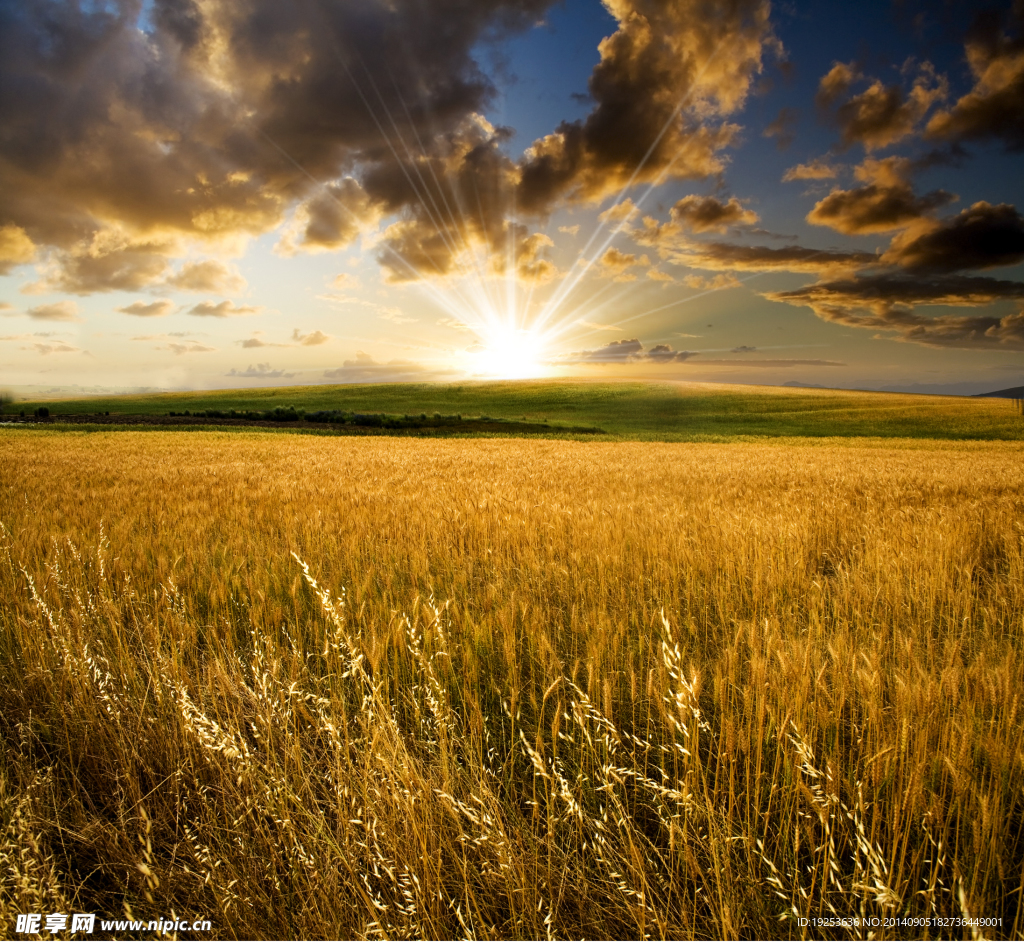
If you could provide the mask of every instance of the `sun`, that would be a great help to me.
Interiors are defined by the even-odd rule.
[[[474,371],[495,379],[523,379],[538,378],[546,374],[544,339],[539,332],[527,329],[502,326],[487,329],[480,332],[481,345],[474,355]]]

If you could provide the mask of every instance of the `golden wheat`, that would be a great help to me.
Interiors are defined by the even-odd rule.
[[[6,431],[0,438],[0,926],[29,910],[212,918],[218,937],[690,937],[1019,935],[1023,932],[1024,820],[1024,449],[1018,445],[850,442],[714,445],[318,439],[267,435],[59,434]],[[894,924],[904,919],[1000,918],[1001,925],[926,930]],[[797,920],[833,916],[879,919],[879,926],[804,930]]]

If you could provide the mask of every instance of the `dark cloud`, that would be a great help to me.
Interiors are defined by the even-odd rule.
[[[919,313],[916,307],[932,305],[971,307],[986,305],[999,300],[1024,298],[1024,283],[975,276],[949,275],[917,278],[907,275],[883,273],[874,275],[812,285],[791,291],[765,293],[768,299],[810,307],[821,319],[849,326],[893,332],[902,340],[933,346],[981,349],[1024,349],[1024,312],[1001,317],[981,315],[930,315]]]
[[[841,103],[830,115],[838,126],[841,134],[840,147],[847,148],[858,143],[870,150],[890,145],[911,134],[933,106],[948,96],[948,84],[943,76],[937,75],[930,63],[924,62],[919,65],[910,89],[906,92],[901,84],[884,85],[881,81],[873,81],[867,89]],[[817,99],[819,106],[827,111],[848,92],[851,86],[862,78],[852,65],[837,64],[821,79]]]
[[[925,134],[927,138],[960,141],[995,139],[1002,141],[1009,151],[1024,150],[1024,34],[1020,30],[1023,9],[1018,3],[1014,9],[1018,36],[1007,36],[1005,21],[1000,14],[992,11],[980,14],[966,41],[966,55],[975,83],[970,92],[958,99],[952,108],[935,113],[927,125]]]
[[[745,353],[754,352],[758,349],[755,347],[742,345],[732,349],[730,352],[735,353]]]
[[[759,217],[753,211],[745,209],[737,198],[733,197],[724,203],[713,197],[700,197],[692,195],[679,200],[672,208],[670,214],[672,220],[695,232],[722,231],[732,225],[751,225],[757,222]]]
[[[180,257],[197,244],[231,242],[278,227],[297,206],[292,247],[310,250],[338,248],[385,212],[437,230],[447,223],[434,210],[465,198],[478,177],[485,215],[502,217],[505,204],[485,205],[495,189],[510,182],[498,132],[466,147],[465,125],[487,105],[495,90],[472,56],[480,41],[533,25],[552,0],[398,0],[388,3],[303,3],[158,0],[152,4],[4,4],[0,10],[0,128],[0,271],[30,259],[34,246],[53,248],[51,286],[68,291],[136,290],[167,276],[167,258]],[[434,186],[438,162],[459,165],[454,182]],[[489,218],[482,229],[501,231],[500,223]],[[190,280],[184,270],[171,279]]]
[[[776,248],[760,246],[744,246],[718,242],[690,242],[669,256],[674,263],[700,269],[724,271],[783,271],[813,273],[823,273],[856,269],[877,263],[877,257],[870,253],[854,251],[846,252],[814,249],[793,245]]]
[[[663,178],[700,179],[723,170],[721,151],[733,141],[739,129],[725,120],[745,102],[753,79],[761,70],[765,47],[774,43],[769,22],[769,4],[760,0],[738,0],[725,4],[708,4],[698,0],[607,0],[606,6],[619,23],[615,32],[599,44],[600,60],[589,79],[589,92],[595,106],[585,120],[562,123],[555,132],[533,143],[522,166],[519,205],[528,212],[544,213],[560,198],[596,202],[617,191],[632,178],[638,184]]]
[[[993,205],[982,201],[975,204],[955,216],[933,222],[922,230],[916,228],[896,236],[881,261],[919,272],[945,272],[982,269],[1012,265],[1024,260],[1024,220],[1014,207],[1008,204]]]
[[[835,189],[825,198],[817,203],[807,216],[807,221],[816,225],[826,226],[845,234],[864,234],[888,231],[906,227],[957,198],[942,189],[917,197],[909,180],[910,163],[907,159],[891,157],[883,160],[867,160],[854,171],[858,179],[867,182],[864,186],[848,190]]]

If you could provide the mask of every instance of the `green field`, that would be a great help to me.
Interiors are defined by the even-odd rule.
[[[309,411],[332,409],[395,414],[434,412],[601,427],[616,439],[676,441],[727,440],[739,437],[858,437],[1005,440],[1024,440],[1024,421],[1015,403],[1009,400],[896,394],[841,390],[669,383],[590,383],[574,381],[470,382],[454,384],[375,384],[224,390],[15,402],[7,411],[31,413],[38,405],[46,405],[54,415],[105,412],[137,415],[213,409],[262,410],[286,405]]]

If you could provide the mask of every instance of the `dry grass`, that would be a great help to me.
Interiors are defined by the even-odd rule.
[[[226,435],[3,433],[0,455],[0,926],[13,929],[14,913],[55,911],[212,918],[218,937],[680,937],[867,936],[869,929],[800,930],[798,916],[1002,917],[1002,928],[974,930],[981,937],[1020,937],[1024,843],[1024,449],[1016,445],[703,445],[316,439]],[[874,937],[972,936],[972,929],[875,928]]]

